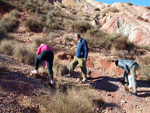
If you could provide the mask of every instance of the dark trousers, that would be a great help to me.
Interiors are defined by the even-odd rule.
[[[44,51],[43,51],[38,55],[36,56],[35,61],[35,69],[38,70],[38,66],[41,59],[42,60],[47,61],[48,65],[48,70],[49,74],[51,77],[52,80],[53,78],[53,69],[52,71],[53,63],[54,55],[52,51],[46,50]]]

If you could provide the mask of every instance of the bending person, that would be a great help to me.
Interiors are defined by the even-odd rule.
[[[53,64],[54,54],[48,45],[44,44],[41,44],[39,48],[38,47],[37,55],[35,59],[35,70],[31,71],[32,74],[37,74],[38,72],[38,67],[40,60],[42,60],[46,61],[46,68],[45,66],[46,70],[48,68],[49,75],[49,79],[51,79],[50,83],[51,81],[51,84],[54,84],[53,75],[53,69],[52,71]]]

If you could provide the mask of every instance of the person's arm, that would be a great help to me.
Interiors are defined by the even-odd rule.
[[[37,55],[39,55],[41,52],[41,46],[40,46],[37,51]]]
[[[124,69],[126,73],[130,73],[130,72],[127,65],[125,63],[121,62],[120,62],[118,66],[123,68]]]
[[[85,52],[84,56],[84,60],[86,60],[88,55],[88,46],[86,41],[84,41],[84,52]]]

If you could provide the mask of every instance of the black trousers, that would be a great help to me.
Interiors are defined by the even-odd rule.
[[[53,65],[54,53],[52,51],[46,50],[44,52],[43,50],[40,54],[36,56],[35,61],[35,69],[38,70],[38,66],[41,59],[42,60],[47,61],[48,65],[48,70],[49,74],[51,77],[52,80],[53,78],[53,70],[52,69]]]

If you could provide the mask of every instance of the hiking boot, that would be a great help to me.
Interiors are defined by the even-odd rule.
[[[55,83],[54,80],[49,81],[52,83],[50,84],[54,84]]]
[[[36,70],[31,71],[32,74],[38,74],[38,71]]]

